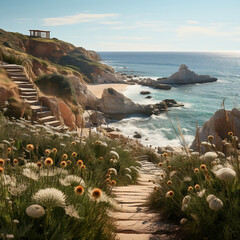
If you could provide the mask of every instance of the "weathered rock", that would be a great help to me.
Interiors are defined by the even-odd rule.
[[[151,99],[153,97],[151,96],[146,96],[146,99]]]
[[[167,79],[163,79],[159,78],[158,81],[160,81],[165,84],[173,84],[182,85],[186,84],[203,83],[212,82],[217,81],[217,78],[211,77],[207,75],[199,75],[188,69],[188,68],[185,64],[181,64],[179,68],[178,72],[175,73],[168,78]]]
[[[136,132],[135,133],[133,136],[134,138],[138,138],[138,139],[142,138],[142,135],[140,133]]]
[[[102,112],[91,110],[86,110],[83,115],[83,116],[85,120],[86,122],[87,120],[88,126],[93,126],[93,125],[97,126],[104,125],[107,123],[107,119]]]
[[[190,148],[197,152],[199,150],[199,146],[198,142],[200,143],[207,140],[207,139],[209,135],[213,135],[214,137],[213,142],[216,146],[216,148],[220,151],[225,150],[223,147],[222,140],[224,140],[224,138],[229,138],[228,133],[228,132],[232,131],[236,137],[237,136],[240,140],[240,109],[236,108],[234,108],[230,111],[222,109],[221,109],[215,112],[215,113],[209,120],[205,122],[203,126],[200,130],[198,134],[196,134],[196,136]],[[204,150],[204,147],[201,147],[202,150]]]
[[[143,95],[147,95],[152,93],[148,91],[147,91],[141,91],[140,94]]]
[[[166,84],[156,84],[155,83],[154,88],[159,89],[166,90],[170,90],[171,88],[172,87]]]

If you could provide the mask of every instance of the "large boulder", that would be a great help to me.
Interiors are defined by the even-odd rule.
[[[185,64],[181,64],[179,68],[178,72],[175,73],[168,78],[166,79],[157,79],[162,82],[160,83],[169,84],[173,84],[182,85],[187,84],[204,83],[217,81],[217,78],[211,77],[207,75],[199,75],[192,71],[188,69],[188,68]]]
[[[221,109],[215,112],[215,113],[209,120],[205,122],[203,126],[199,131],[194,140],[190,148],[194,150],[194,151],[199,150],[198,143],[200,143],[207,140],[207,139],[209,135],[213,135],[214,137],[213,142],[216,146],[219,151],[222,151],[223,146],[222,141],[225,138],[229,138],[228,133],[228,132],[232,131],[236,137],[237,135],[240,140],[240,109],[236,108],[233,108],[232,111],[224,110],[226,109]]]

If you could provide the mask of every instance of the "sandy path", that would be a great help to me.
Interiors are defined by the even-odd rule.
[[[90,90],[96,97],[101,98],[102,93],[104,89],[111,88],[112,88],[120,92],[124,90],[129,86],[131,85],[127,84],[117,84],[112,83],[108,84],[101,84],[91,85],[87,85],[88,90]]]

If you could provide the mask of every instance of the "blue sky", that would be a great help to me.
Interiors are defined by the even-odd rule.
[[[25,34],[29,34],[28,29],[51,30],[51,36],[66,41],[70,42],[77,46],[81,46],[85,48],[100,51],[240,51],[240,0],[129,0],[60,0],[56,1],[46,0],[37,1],[31,0],[15,0],[7,1],[1,0],[0,13],[0,28],[8,31],[19,32]]]

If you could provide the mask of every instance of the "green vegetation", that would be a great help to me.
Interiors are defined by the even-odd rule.
[[[240,230],[239,226],[240,222],[239,218],[240,212],[240,185],[239,166],[238,162],[239,152],[237,148],[237,137],[230,132],[228,139],[224,140],[224,144],[225,154],[216,151],[214,143],[212,145],[213,136],[209,136],[208,142],[202,142],[202,145],[205,146],[205,154],[201,156],[198,152],[193,152],[189,154],[176,155],[162,154],[159,163],[160,178],[159,185],[155,190],[151,197],[150,202],[151,207],[160,211],[163,216],[171,220],[179,221],[182,225],[182,239],[222,239],[227,240],[234,239],[238,239],[240,234]]]
[[[0,218],[0,234],[2,239],[13,235],[15,239],[64,239],[107,240],[114,239],[114,221],[107,215],[107,211],[111,209],[116,202],[110,197],[113,184],[127,184],[135,181],[137,174],[137,163],[128,151],[118,141],[112,141],[93,135],[87,139],[79,138],[77,132],[65,133],[59,133],[51,128],[40,125],[31,125],[29,121],[23,120],[10,121],[1,116],[0,121],[0,184],[1,190],[0,207],[1,211]],[[130,172],[125,170],[126,166],[132,170],[131,179],[126,174]]]

